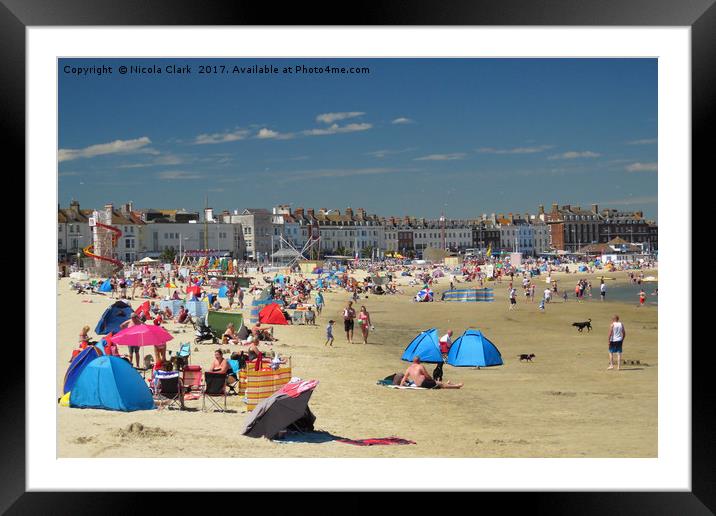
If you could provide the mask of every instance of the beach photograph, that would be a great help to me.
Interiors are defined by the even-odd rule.
[[[658,60],[649,58],[291,58],[102,58],[58,60],[56,419],[57,458],[658,458]]]

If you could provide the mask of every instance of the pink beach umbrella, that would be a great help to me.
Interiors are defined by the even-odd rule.
[[[140,324],[123,329],[112,337],[112,341],[117,344],[131,346],[156,346],[164,344],[173,339],[173,336],[162,327],[154,325]]]

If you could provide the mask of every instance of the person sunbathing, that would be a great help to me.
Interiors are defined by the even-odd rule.
[[[413,362],[407,369],[399,385],[403,387],[408,380],[414,382],[415,386],[430,389],[458,389],[462,387],[464,383],[453,384],[449,381],[445,382],[435,381],[430,375],[422,364],[420,358],[418,356],[414,357]]]
[[[240,340],[238,335],[232,322],[230,322],[227,326],[226,330],[222,336],[222,342],[229,344],[238,344]]]

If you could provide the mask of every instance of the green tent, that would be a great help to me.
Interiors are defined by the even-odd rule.
[[[233,323],[236,331],[238,332],[241,328],[243,324],[243,315],[240,313],[228,312],[209,310],[207,317],[207,324],[211,329],[213,334],[219,338],[223,335],[229,323]]]

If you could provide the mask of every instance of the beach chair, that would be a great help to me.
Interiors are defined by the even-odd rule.
[[[240,377],[240,364],[238,360],[229,359],[227,361],[231,368],[231,373],[237,378],[236,382],[227,384],[230,394],[241,395],[239,379]]]
[[[182,372],[182,382],[186,393],[193,390],[201,392],[203,372],[201,366],[195,365],[187,365]]]
[[[224,413],[227,409],[227,398],[226,387],[227,373],[205,372],[205,382],[202,399],[202,410],[206,411],[206,398],[218,409]],[[216,398],[223,398],[224,407],[222,408]]]
[[[191,343],[182,343],[178,352],[176,356],[184,360],[186,364],[190,364],[191,348]]]
[[[180,409],[184,410],[184,390],[178,371],[167,372],[159,370],[155,372],[155,401],[161,402],[165,401],[168,403],[159,403],[157,404],[160,409],[169,408],[178,402]]]

